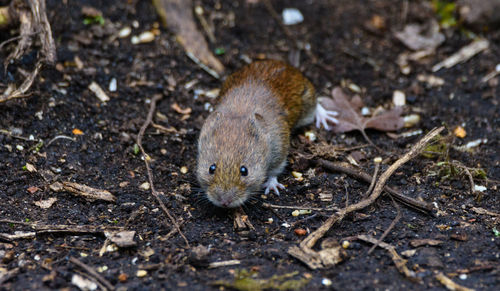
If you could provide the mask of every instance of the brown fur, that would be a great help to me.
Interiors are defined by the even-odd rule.
[[[208,117],[201,131],[198,146],[198,160],[197,177],[208,198],[216,205],[227,207],[235,207],[241,205],[253,194],[259,191],[262,185],[270,175],[278,175],[281,171],[288,153],[290,132],[313,112],[316,102],[313,86],[298,70],[282,62],[276,61],[263,61],[250,64],[228,77],[222,87],[216,110]],[[242,176],[240,172],[241,165],[247,167],[249,176]],[[209,174],[208,168],[213,164],[217,166],[214,174]]]

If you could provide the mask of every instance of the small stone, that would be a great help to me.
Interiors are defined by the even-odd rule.
[[[466,132],[464,128],[461,126],[457,126],[453,131],[453,132],[456,137],[463,138],[466,136]]]
[[[303,22],[304,18],[302,14],[298,9],[294,8],[285,8],[282,12],[283,24],[286,25],[294,25]]]
[[[112,78],[109,84],[109,88],[108,88],[110,92],[115,92],[117,89],[117,82],[116,78]]]
[[[301,181],[305,178],[303,178],[303,174],[299,172],[295,171],[292,171],[292,174],[297,181]]]
[[[188,168],[186,166],[182,166],[180,169],[180,171],[182,174],[186,174],[188,172]]]
[[[122,273],[118,276],[118,280],[122,283],[125,283],[127,281],[128,277],[128,275],[124,273]]]
[[[308,132],[305,132],[305,136],[310,142],[314,142],[316,140],[316,136],[314,132],[310,131],[306,131]]]
[[[322,280],[322,284],[325,286],[329,286],[332,285],[332,281],[331,280],[327,278],[323,278]]]
[[[350,244],[350,242],[346,240],[342,242],[342,247],[345,249],[349,248]]]
[[[137,277],[141,278],[147,276],[148,272],[145,270],[138,270],[136,274]]]
[[[367,116],[371,114],[369,113],[371,113],[369,108],[367,107],[362,107],[361,112],[361,113],[363,116]]]
[[[131,33],[132,30],[131,27],[127,26],[125,27],[124,27],[119,31],[118,36],[120,38],[124,38],[128,37]]]
[[[419,122],[420,122],[420,116],[416,114],[412,114],[407,116],[406,116],[403,118],[404,122],[404,127],[409,128],[409,127],[413,127],[415,125]]]
[[[474,191],[476,191],[483,192],[487,190],[488,189],[484,186],[480,185],[474,185]]]
[[[108,267],[106,266],[99,266],[97,269],[98,272],[101,273],[102,273],[108,270]]]
[[[147,182],[145,182],[143,183],[138,187],[144,190],[149,190],[150,188],[150,184]]]
[[[399,90],[395,90],[393,93],[393,104],[396,106],[404,106],[406,103],[406,98],[405,93]]]
[[[152,42],[155,38],[155,35],[150,31],[146,31],[137,36],[132,37],[131,41],[132,41],[133,44],[139,44]]]

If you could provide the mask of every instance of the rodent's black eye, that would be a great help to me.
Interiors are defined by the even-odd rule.
[[[240,168],[240,172],[242,176],[247,176],[248,174],[248,170],[245,166],[241,166]]]
[[[214,173],[216,169],[216,164],[212,164],[209,168],[209,172],[210,174],[214,174]]]

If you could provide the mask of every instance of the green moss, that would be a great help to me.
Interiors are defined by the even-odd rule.
[[[458,22],[455,16],[456,14],[456,3],[451,1],[443,0],[432,0],[432,5],[435,12],[439,19],[440,26],[444,28],[447,28],[457,26]]]
[[[310,280],[306,278],[294,279],[286,280],[295,276],[300,272],[294,272],[281,275],[274,275],[267,279],[259,279],[255,278],[257,274],[256,272],[250,272],[244,269],[242,270],[237,270],[233,281],[219,280],[212,283],[214,285],[224,286],[229,288],[233,288],[237,290],[248,291],[255,291],[271,289],[276,290],[297,290],[303,288]]]

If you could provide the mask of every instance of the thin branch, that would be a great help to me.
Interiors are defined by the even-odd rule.
[[[369,255],[378,245],[379,245],[395,226],[397,222],[401,219],[402,216],[399,205],[395,202],[392,196],[389,196],[391,199],[395,208],[397,209],[397,214],[396,216],[384,233],[382,235],[370,249],[368,252]]]
[[[93,277],[102,284],[108,289],[110,290],[114,290],[115,289],[113,285],[96,271],[92,268],[79,260],[73,257],[69,257],[69,261],[81,268],[85,270],[87,273]]]
[[[142,139],[147,128],[152,121],[156,106],[157,101],[159,101],[164,95],[158,94],[152,98],[149,111],[146,120],[142,126],[137,137],[136,143],[139,147],[143,157],[146,166],[149,182],[151,188],[151,192],[156,199],[160,206],[163,211],[168,217],[185,242],[187,247],[190,247],[189,243],[187,239],[180,229],[179,225],[174,217],[170,213],[161,199],[159,195],[154,186],[153,179],[153,174],[149,164],[150,158],[148,154],[145,151],[142,145]]]
[[[372,176],[372,179],[370,185],[368,189],[365,193],[364,198],[368,197],[372,191],[376,181],[377,175],[378,177],[378,173],[380,166],[380,161],[377,160],[375,163],[375,167],[374,172]],[[376,158],[379,159],[381,158]]]
[[[346,163],[335,163],[322,159],[320,159],[316,162],[326,170],[345,173],[349,175],[369,183],[373,178],[368,174],[359,169],[356,169]],[[414,209],[424,213],[432,215],[434,209],[431,204],[420,201],[406,196],[386,185],[383,190],[387,192],[399,202]]]

